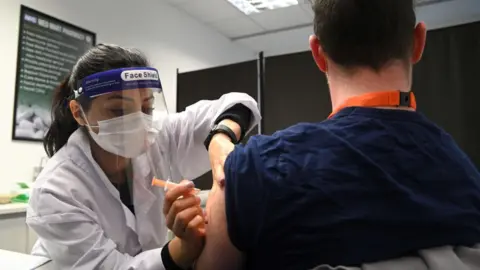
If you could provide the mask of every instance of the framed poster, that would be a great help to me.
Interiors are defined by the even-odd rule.
[[[27,7],[21,5],[17,59],[17,63],[12,140],[37,141],[42,141],[51,121],[51,105],[53,92],[72,69],[78,59],[88,50],[96,44],[96,34]]]

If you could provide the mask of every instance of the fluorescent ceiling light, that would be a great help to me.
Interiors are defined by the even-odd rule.
[[[299,4],[297,0],[226,0],[229,2],[241,11],[247,15],[254,13],[258,13],[266,10],[270,10],[287,7]]]
[[[451,0],[416,0],[415,3],[416,1],[416,6],[423,6],[427,5],[440,3],[449,1],[453,1]]]

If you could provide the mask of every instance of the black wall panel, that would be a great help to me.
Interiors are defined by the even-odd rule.
[[[324,120],[328,116],[331,111],[331,105],[329,92],[326,77],[318,68],[315,63],[310,52],[299,53],[270,57],[265,58],[265,88],[262,94],[263,134],[271,134],[278,130],[283,129],[299,122],[315,122]]]
[[[413,84],[412,88],[417,98],[418,110],[452,135],[459,145],[469,156],[476,165],[480,168],[480,145],[479,141],[480,135],[480,107],[477,103],[480,99],[480,70],[479,66],[480,60],[480,22],[430,31],[427,35],[427,44],[421,61],[414,67]]]
[[[210,99],[217,99],[225,93],[234,92],[243,92],[248,94],[257,99],[257,61],[250,61],[235,64],[191,72],[179,73],[177,77],[177,111],[183,111],[188,106],[200,100]],[[195,183],[198,188],[205,189],[210,189],[212,184],[212,176],[210,171],[199,178],[195,179]],[[255,128],[251,135],[258,133]]]

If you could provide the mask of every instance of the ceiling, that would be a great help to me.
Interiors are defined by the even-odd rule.
[[[225,0],[166,0],[166,1],[187,13],[196,19],[206,24],[215,29],[225,36],[234,40],[251,36],[304,27],[311,24],[313,20],[313,13],[308,0],[301,0],[302,4],[285,8],[264,11],[260,13],[246,15]]]
[[[165,1],[190,15],[197,20],[211,27],[230,39],[235,40],[245,39],[262,35],[307,27],[313,23],[313,13],[309,0],[299,0],[299,5],[276,9],[263,11],[263,12],[246,15],[231,4],[226,0],[165,0]],[[418,7],[453,0],[415,0]]]

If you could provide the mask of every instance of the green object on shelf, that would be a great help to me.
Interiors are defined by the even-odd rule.
[[[19,195],[18,195],[11,199],[11,202],[14,203],[28,203],[29,199],[29,196],[26,194],[21,194]]]
[[[29,187],[26,183],[20,182],[16,183],[19,185],[21,189],[28,189]]]

